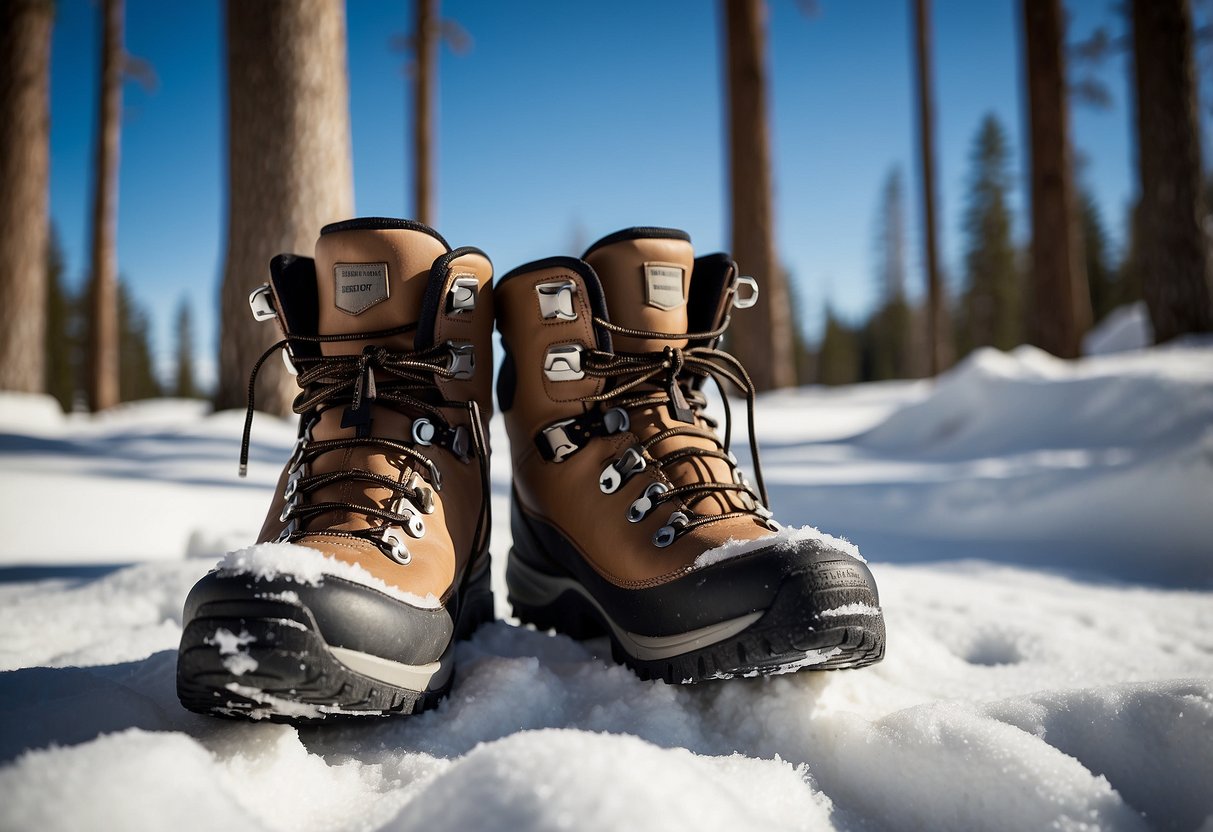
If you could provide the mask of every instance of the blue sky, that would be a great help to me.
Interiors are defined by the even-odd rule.
[[[594,3],[445,0],[443,14],[458,21],[473,38],[470,53],[440,55],[438,228],[453,244],[474,244],[488,251],[500,274],[525,260],[560,253],[626,225],[657,224],[687,228],[700,251],[728,248],[718,5],[708,1]],[[827,297],[844,316],[861,316],[874,301],[874,225],[881,183],[895,165],[907,176],[911,289],[921,284],[908,1],[902,0],[819,0],[819,14],[808,18],[793,0],[770,0],[771,103],[778,249],[805,301],[804,327],[815,334]],[[153,316],[157,349],[165,356],[173,343],[173,309],[185,297],[193,307],[204,366],[215,352],[216,308],[225,234],[225,117],[221,3],[127,0],[127,49],[155,66],[158,88],[126,87],[119,208],[119,268]],[[943,253],[950,279],[959,279],[963,241],[960,229],[970,145],[982,115],[993,111],[1007,128],[1014,148],[1016,236],[1025,235],[1018,4],[1013,0],[935,0],[933,16]],[[410,3],[351,0],[347,7],[356,213],[408,217],[407,95],[402,56],[390,50],[391,37],[408,29]],[[51,213],[65,250],[68,282],[78,286],[86,269],[93,127],[96,112],[98,9],[90,0],[59,0],[53,48]],[[1074,141],[1086,163],[1081,177],[1094,193],[1116,242],[1135,188],[1126,61],[1114,59],[1101,72],[1115,99],[1110,109],[1074,108]],[[1109,0],[1069,0],[1072,40],[1105,23],[1119,29]]]

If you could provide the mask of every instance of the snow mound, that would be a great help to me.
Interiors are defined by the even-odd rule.
[[[985,347],[941,377],[930,397],[902,408],[859,439],[869,448],[942,456],[975,455],[1058,448],[1131,447],[1164,440],[1213,421],[1213,350],[1179,349],[1074,361],[1061,360],[1033,347],[1023,346],[1007,354]]]
[[[856,542],[870,560],[910,561],[981,558],[1079,570],[1157,584],[1213,586],[1213,349],[1195,344],[1063,362],[1029,346],[1007,353],[981,349],[938,380],[930,394],[898,408],[880,424],[846,442],[808,443],[769,453],[766,480],[776,518],[810,514],[815,525]],[[812,418],[789,408],[765,418]]]
[[[830,829],[831,801],[813,788],[803,766],[795,767],[779,759],[751,759],[738,754],[707,758],[679,748],[660,748],[634,737],[555,729],[522,732],[478,747],[434,777],[419,798],[408,804],[392,824],[399,829],[522,830],[660,829]]]
[[[1143,349],[1151,345],[1154,339],[1152,326],[1145,303],[1139,302],[1119,307],[1110,312],[1099,324],[1083,337],[1083,354],[1089,356],[1103,355]]]
[[[840,551],[862,562],[866,562],[857,547],[845,539],[832,536],[807,525],[799,527],[783,527],[778,531],[760,538],[748,540],[730,539],[719,546],[705,551],[698,556],[692,565],[692,569],[699,569],[761,549],[771,547],[782,550],[795,548],[799,543],[811,541],[819,542],[830,548]]]
[[[442,607],[441,601],[431,593],[422,597],[388,584],[359,565],[339,560],[309,547],[286,543],[263,543],[225,554],[215,567],[224,576],[250,576],[256,581],[271,581],[281,579],[310,586],[322,585],[326,577],[334,577],[374,589],[418,608],[435,609]]]
[[[53,431],[63,425],[67,418],[57,400],[48,395],[0,391],[0,430],[15,430],[26,431],[32,426],[38,426],[41,430]]]

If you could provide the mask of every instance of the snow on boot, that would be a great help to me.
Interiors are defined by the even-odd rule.
[[[510,438],[514,482],[511,549],[506,572],[510,603],[520,620],[578,637],[609,635],[615,658],[645,677],[677,682],[864,666],[883,657],[885,633],[875,582],[855,547],[810,528],[786,529],[771,520],[750,419],[757,487],[749,485],[729,449],[730,426],[721,438],[705,409],[704,383],[709,378],[741,388],[753,409],[754,389],[740,363],[716,347],[734,309],[753,305],[758,287],[723,253],[696,258],[686,233],[662,228],[633,228],[610,235],[592,246],[583,258],[556,257],[524,265],[499,280],[495,298],[505,357],[496,388]]]
[[[301,416],[298,442],[282,476],[256,546],[229,554],[193,588],[186,601],[177,679],[179,698],[187,708],[204,713],[296,721],[343,715],[409,714],[432,706],[450,689],[454,642],[492,618],[488,542],[490,528],[487,425],[491,412],[492,320],[491,263],[477,248],[451,249],[437,232],[415,222],[387,219],[357,219],[326,226],[316,245],[315,258],[281,254],[271,262],[271,281],[249,297],[256,318],[275,318],[286,336],[280,344],[301,388],[293,407]],[[246,420],[242,467],[248,452],[249,424]],[[252,374],[274,353],[263,354]]]

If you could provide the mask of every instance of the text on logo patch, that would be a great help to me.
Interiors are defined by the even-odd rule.
[[[669,310],[677,308],[685,304],[684,285],[684,270],[680,265],[660,263],[644,263],[645,283],[645,300],[646,304],[662,310]]]
[[[336,288],[335,297],[335,305],[339,309],[354,316],[389,297],[388,268],[386,263],[360,263],[358,264],[335,264],[334,271]]]

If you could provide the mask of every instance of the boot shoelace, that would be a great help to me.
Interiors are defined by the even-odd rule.
[[[284,508],[278,519],[286,524],[277,542],[292,542],[312,532],[304,528],[310,520],[331,512],[354,512],[368,517],[373,527],[358,531],[326,530],[325,535],[369,539],[395,561],[406,565],[412,557],[397,528],[417,539],[426,533],[422,516],[435,512],[434,492],[442,489],[441,473],[434,460],[409,443],[370,434],[374,406],[385,407],[407,415],[424,414],[413,421],[414,443],[445,446],[464,462],[474,455],[481,469],[482,507],[473,541],[478,553],[491,526],[486,436],[479,408],[474,399],[466,402],[471,430],[450,427],[441,410],[459,403],[435,404],[425,398],[443,401],[436,382],[460,377],[453,345],[447,343],[416,351],[401,351],[370,344],[359,354],[308,357],[292,356],[301,389],[291,407],[302,418],[300,434],[289,462]],[[309,475],[310,464],[323,454],[358,447],[374,447],[413,461],[416,467],[407,481],[356,468]],[[256,361],[250,375],[240,457],[240,476],[246,476],[258,371],[272,354],[295,341],[321,344],[386,338],[416,330],[415,323],[378,332],[316,336],[291,335],[270,346]],[[357,482],[391,491],[390,508],[339,500],[310,502],[308,498],[319,489],[343,482]],[[355,429],[355,437],[314,441],[311,431],[324,411],[345,405],[341,426]]]
[[[679,501],[688,509],[675,511],[653,539],[654,544],[663,548],[691,529],[736,517],[749,517],[777,530],[769,508],[755,429],[754,408],[756,389],[743,364],[731,354],[711,346],[669,347],[640,354],[589,350],[582,361],[585,375],[619,382],[602,393],[581,398],[580,402],[629,411],[638,407],[667,406],[672,417],[683,424],[665,428],[638,443],[604,471],[603,490],[615,490],[622,481],[651,464],[663,471],[680,462],[713,458],[724,461],[733,473],[733,483],[702,481],[668,487],[663,483],[652,483],[630,507],[627,519],[637,523],[664,503]],[[728,381],[746,395],[749,443],[757,485],[757,494],[746,480],[730,450],[733,414],[722,382]],[[632,338],[697,341],[713,345],[726,328],[700,333],[669,333],[627,328],[596,317],[593,323],[615,334]],[[709,377],[716,383],[725,412],[725,429],[723,442],[715,431],[716,422],[704,414],[706,398],[692,383]],[[706,498],[733,494],[744,507],[715,514],[696,514],[691,507]],[[660,443],[678,435],[708,440],[715,448],[690,445],[656,457],[651,450]]]

